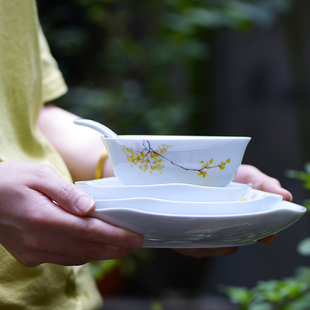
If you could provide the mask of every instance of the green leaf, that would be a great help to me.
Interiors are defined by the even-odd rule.
[[[218,287],[220,291],[227,294],[230,298],[233,303],[239,303],[243,305],[248,305],[251,301],[253,297],[252,291],[244,287],[238,287],[232,286],[230,287],[222,285]]]
[[[197,8],[193,8],[193,9],[187,11],[186,15],[185,15],[190,22],[194,25],[207,28],[217,28],[228,25],[228,21],[226,17],[220,10],[208,9]]]
[[[310,256],[310,237],[308,237],[299,242],[299,244],[297,246],[297,250],[299,254],[306,256]]]
[[[159,301],[153,301],[151,306],[151,310],[163,310],[164,308],[161,302]]]
[[[96,280],[99,280],[104,278],[106,274],[107,274],[115,268],[120,265],[121,261],[122,260],[112,259],[114,260],[109,260],[95,261],[91,262],[90,267],[91,265],[91,270],[93,275]]]
[[[310,163],[306,163],[304,166],[304,169],[306,173],[310,175]]]
[[[254,304],[249,306],[248,309],[249,310],[273,310],[274,308],[271,304],[267,303],[260,303],[258,304]]]
[[[309,309],[310,301],[310,294],[308,293],[306,293],[306,294],[297,299],[290,302],[289,302],[283,310],[307,310]]]

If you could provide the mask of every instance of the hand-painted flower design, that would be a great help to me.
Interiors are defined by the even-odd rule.
[[[131,147],[130,149],[124,145],[122,151],[127,155],[127,159],[131,164],[132,167],[137,166],[145,172],[149,170],[152,175],[154,170],[158,170],[162,174],[165,167],[163,160],[167,161],[171,164],[185,170],[198,172],[197,176],[202,176],[204,179],[207,174],[206,170],[214,168],[219,168],[220,170],[224,170],[226,165],[230,163],[230,158],[224,162],[222,161],[219,165],[212,166],[213,161],[212,157],[208,162],[201,161],[200,164],[202,165],[201,168],[196,169],[188,168],[184,167],[173,162],[169,159],[163,155],[168,152],[168,149],[172,147],[164,144],[158,147],[156,151],[152,148],[150,142],[147,140],[143,140],[143,146],[142,151],[138,151],[134,152]],[[139,145],[137,142],[135,145]]]

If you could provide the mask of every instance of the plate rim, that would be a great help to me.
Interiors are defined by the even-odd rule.
[[[255,212],[244,213],[228,214],[207,215],[199,214],[182,214],[164,213],[160,213],[149,211],[138,210],[133,208],[126,208],[122,207],[108,208],[95,209],[93,213],[103,213],[106,211],[114,211],[121,212],[128,211],[134,213],[153,216],[168,218],[189,218],[194,219],[192,218],[206,219],[210,218],[211,219],[220,218],[220,219],[240,217],[245,217],[262,215],[270,213],[270,214],[275,213],[281,211],[288,211],[292,213],[303,215],[306,211],[306,208],[300,205],[290,202],[282,200],[275,204],[271,209]],[[286,207],[287,204],[290,204],[291,208]],[[283,205],[284,207],[279,206]]]

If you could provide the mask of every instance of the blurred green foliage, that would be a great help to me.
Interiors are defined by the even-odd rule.
[[[230,28],[239,31],[249,31],[257,23],[267,27],[273,22],[278,13],[287,10],[290,6],[291,0],[159,0],[57,0],[49,1],[37,0],[41,23],[51,47],[52,52],[56,58],[70,88],[69,93],[56,102],[57,104],[83,117],[97,120],[106,124],[120,134],[140,133],[149,134],[212,134],[212,118],[214,79],[213,65],[215,57],[214,44],[217,33],[224,28]]]
[[[310,267],[298,267],[296,273],[292,277],[279,280],[259,281],[255,287],[250,289],[243,287],[226,286],[222,285],[219,287],[219,291],[228,295],[233,303],[236,303],[240,305],[239,310],[306,310],[310,309]],[[310,190],[310,163],[306,163],[304,167],[304,171],[288,170],[285,172],[287,177],[302,181],[302,185],[306,190]],[[297,244],[297,250],[300,255],[310,256],[310,237],[307,237]],[[309,213],[310,201],[309,199],[304,202],[304,205]]]
[[[287,170],[286,172],[286,176],[297,180],[302,181],[303,188],[307,190],[308,192],[310,189],[310,163],[306,163],[304,166],[304,170],[303,171],[291,170]],[[305,256],[310,256],[310,237],[308,237],[299,242],[297,249],[298,253]],[[303,203],[303,205],[307,210],[308,213],[310,209],[310,199],[308,198]]]
[[[248,289],[243,287],[221,286],[220,290],[230,296],[232,302],[240,305],[239,310],[308,310],[310,303],[310,267],[299,267],[296,272],[292,277],[279,280],[259,281],[255,287],[251,289]]]
[[[286,177],[302,181],[303,188],[307,190],[308,192],[310,189],[310,163],[306,163],[304,166],[304,171],[291,170],[287,170],[285,173]],[[310,199],[306,199],[303,203],[303,206],[306,207],[308,212],[309,212],[310,208]]]

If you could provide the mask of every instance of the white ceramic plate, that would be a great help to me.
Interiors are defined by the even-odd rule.
[[[115,225],[137,232],[143,235],[145,239],[144,247],[153,248],[209,248],[250,245],[256,242],[257,240],[285,229],[297,221],[307,211],[304,207],[284,201],[281,196],[254,190],[250,190],[245,201],[223,202],[189,202],[171,201],[152,198],[97,199],[97,209],[91,215]]]
[[[123,185],[116,177],[89,181],[77,182],[75,184],[95,199],[114,199],[139,197],[152,198],[176,201],[202,202],[221,201],[234,201],[242,199],[247,194],[251,188],[251,184],[230,183],[227,187],[213,187],[199,186],[187,184],[167,184],[145,185],[141,186],[135,185]]]

